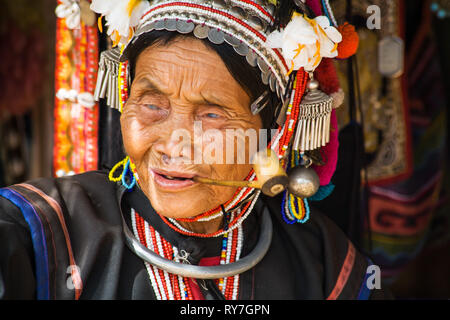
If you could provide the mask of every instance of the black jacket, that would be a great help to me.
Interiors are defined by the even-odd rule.
[[[109,181],[105,172],[89,172],[84,174],[54,179],[43,179],[0,189],[0,299],[155,299],[144,263],[126,247],[122,230],[121,211],[129,223],[130,207],[134,208],[168,241],[179,248],[195,253],[196,259],[220,255],[221,239],[187,237],[174,231],[166,225],[154,211],[146,197],[138,188],[120,197],[119,186]],[[368,260],[358,252],[342,232],[328,218],[312,209],[309,221],[304,224],[287,225],[281,218],[281,198],[260,197],[253,211],[243,223],[244,243],[241,256],[249,254],[258,239],[260,215],[264,206],[268,206],[273,222],[273,239],[269,251],[258,265],[240,276],[239,299],[362,299],[386,297],[383,290],[370,290],[366,287]],[[74,288],[71,265],[77,265],[82,280],[78,289]]]

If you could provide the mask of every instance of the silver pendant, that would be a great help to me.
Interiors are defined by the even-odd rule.
[[[311,78],[307,86],[307,91],[300,104],[298,123],[294,138],[293,150],[302,152],[316,149],[324,146],[329,140],[329,124],[331,117],[333,98],[319,90],[319,83],[315,80]]]
[[[104,65],[99,64],[99,68],[98,69],[96,85],[94,93],[94,100],[98,101],[100,97],[100,93],[102,85],[104,81],[105,75],[105,69]]]
[[[302,199],[311,197],[317,192],[320,186],[320,181],[318,176],[314,169],[308,167],[300,166],[296,166],[287,173],[289,181],[287,187],[288,191],[293,195]]]
[[[112,84],[113,82],[111,73],[108,73],[107,91],[106,98],[106,102],[108,106],[111,106],[112,90]]]
[[[94,94],[94,98],[96,102],[101,98],[106,98],[107,105],[113,108],[119,109],[120,102],[119,98],[120,98],[119,88],[118,84],[119,68],[120,53],[118,48],[113,48],[115,49],[108,50],[101,53],[99,65],[99,71],[95,89]]]
[[[107,92],[107,88],[109,79],[109,72],[106,71],[108,70],[104,70],[105,74],[101,83],[97,85],[100,85],[100,87],[98,99],[95,100],[98,101],[100,97],[101,98],[104,98]]]
[[[112,90],[113,90],[112,94],[113,96],[111,104],[111,108],[112,107],[116,109],[120,109],[118,107],[119,103],[118,96],[119,96],[118,83],[119,69],[119,65],[113,64],[113,70],[112,74],[113,86]]]

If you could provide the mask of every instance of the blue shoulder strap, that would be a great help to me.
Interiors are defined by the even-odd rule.
[[[35,254],[36,273],[37,293],[37,299],[42,300],[46,300],[50,299],[49,280],[48,255],[47,246],[43,226],[41,220],[34,207],[22,195],[10,188],[2,188],[0,191],[0,196],[1,196],[9,200],[20,209],[30,229],[34,252]]]

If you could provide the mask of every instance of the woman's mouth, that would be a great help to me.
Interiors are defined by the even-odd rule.
[[[168,191],[177,191],[181,189],[189,187],[197,183],[192,180],[194,176],[193,174],[171,171],[165,171],[157,169],[151,169],[152,174],[154,178],[154,182],[156,183],[159,188]]]

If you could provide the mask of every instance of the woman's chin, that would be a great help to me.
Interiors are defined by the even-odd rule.
[[[182,218],[191,218],[201,213],[196,211],[190,210],[189,206],[186,205],[182,206],[176,203],[172,203],[170,204],[167,202],[159,200],[150,200],[154,209],[158,214],[167,218],[179,219]],[[189,203],[185,200],[181,200],[184,204]]]
[[[167,191],[163,188],[160,188],[158,184],[153,181],[149,181],[148,187],[143,190],[156,212],[165,217],[177,219],[182,218],[191,218],[216,207],[225,202],[230,198],[231,198],[234,192],[234,188],[227,188],[200,184],[196,184],[185,188],[181,188],[175,191],[173,190]]]
[[[202,212],[204,206],[206,201],[198,197],[199,193],[181,190],[177,192],[164,192],[156,188],[147,196],[156,212],[164,217],[177,219],[194,217]]]

